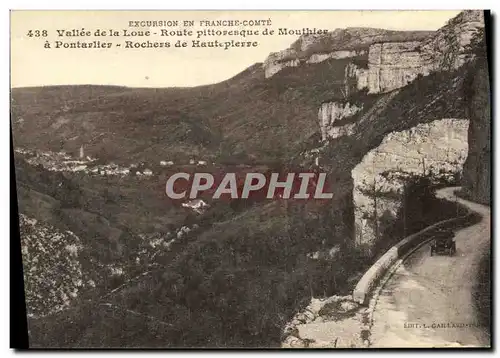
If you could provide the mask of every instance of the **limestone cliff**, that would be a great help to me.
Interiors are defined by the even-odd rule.
[[[432,71],[448,71],[458,68],[474,57],[468,45],[480,29],[484,28],[484,17],[482,11],[471,11],[462,12],[426,39],[422,41],[418,41],[394,43],[381,43],[370,46],[368,56],[368,85],[369,93],[387,92],[404,86],[415,79],[419,74],[426,76]]]
[[[359,91],[369,87],[368,80],[369,82],[369,72],[367,69],[357,65],[353,63],[349,63],[345,68],[344,81],[344,93],[347,98],[351,93],[355,93]]]
[[[347,102],[343,103],[339,102],[328,102],[322,104],[318,112],[318,115],[322,140],[324,140],[336,138],[342,135],[348,135],[352,134],[354,123],[349,123],[342,125],[335,125],[338,120],[345,119],[351,117],[362,109],[362,105],[358,105],[354,103]]]
[[[271,53],[265,61],[263,66],[265,71],[266,78],[270,77],[283,69],[287,67],[296,67],[300,65],[301,61],[293,56],[294,52],[290,49],[288,49],[283,51],[275,53]]]
[[[469,121],[465,119],[440,119],[430,123],[420,124],[410,129],[391,133],[385,136],[381,144],[367,153],[362,160],[351,172],[354,184],[353,197],[355,209],[355,236],[358,243],[373,243],[375,236],[375,228],[383,215],[389,215],[395,219],[403,199],[405,180],[409,175],[426,176],[434,180],[450,181],[458,174],[462,172],[468,149],[467,136]]]
[[[434,32],[399,32],[376,29],[356,28],[338,29],[325,35],[303,36],[296,41],[290,48],[279,52],[270,54],[263,65],[266,78],[271,77],[286,67],[296,67],[306,64],[318,63],[330,59],[350,58],[354,60],[367,56],[367,68],[358,66],[354,64],[347,68],[344,74],[338,73],[331,73],[332,79],[343,80],[346,84],[351,83],[348,89],[360,90],[366,88],[369,93],[378,93],[387,92],[404,86],[412,81],[419,75],[427,76],[431,71],[451,70],[461,66],[473,57],[468,46],[476,33],[485,26],[482,11],[471,10],[462,12],[441,28]],[[352,78],[356,82],[353,87]]]
[[[473,57],[469,46],[472,40],[480,30],[484,29],[484,16],[483,11],[475,10],[467,10],[462,12],[447,22],[447,24],[438,30],[431,36],[422,42],[421,47],[422,56],[429,59],[433,64],[433,68],[439,70],[451,70],[461,66]]]
[[[368,58],[368,80],[366,85],[370,93],[376,93],[387,92],[404,86],[411,82],[420,74],[427,75],[432,67],[432,62],[428,61],[422,54],[419,48],[421,42],[415,41],[410,42],[396,43],[381,43],[370,46]]]
[[[352,116],[335,120],[334,125],[354,123],[351,133],[324,142],[318,152],[320,165],[331,174],[336,183],[334,200],[350,201],[351,205],[344,207],[345,215],[343,221],[350,231],[351,238],[376,250],[380,242],[376,239],[379,219],[389,229],[400,225],[404,199],[409,200],[404,193],[409,187],[411,195],[420,196],[418,188],[425,189],[424,173],[435,181],[456,183],[462,171],[465,178],[467,174],[464,164],[470,139],[467,134],[472,97],[466,79],[469,73],[472,80],[477,73],[474,61],[453,72],[445,71],[432,73],[428,76],[419,78],[406,86],[388,93],[351,97],[341,101],[363,105],[363,109]],[[410,200],[411,209],[419,210],[419,204]],[[471,175],[472,182],[480,173]],[[478,142],[476,152],[483,145]],[[318,126],[323,123],[320,116]]]
[[[405,41],[410,40],[415,41],[422,40],[432,33],[428,31],[394,31],[381,29],[367,28],[348,28],[346,29],[337,29],[325,35],[303,35],[287,49],[279,52],[271,53],[265,61],[263,65],[266,78],[271,77],[286,67],[295,67],[305,64],[318,63],[330,59],[350,58],[360,56],[366,56],[370,45],[377,42],[398,41]]]
[[[491,131],[491,118],[490,89],[487,64],[483,59],[482,61],[476,61],[475,73],[471,73],[466,89],[467,93],[472,99],[467,110],[470,121],[468,136],[469,148],[467,160],[464,166],[464,181],[463,185],[470,196],[472,200],[489,205],[491,201],[491,145],[490,141]]]

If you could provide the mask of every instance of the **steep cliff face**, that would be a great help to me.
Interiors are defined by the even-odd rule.
[[[484,35],[482,13],[469,11],[458,16],[426,42],[413,41],[371,45],[368,57],[368,69],[353,63],[347,66],[345,72],[346,99],[322,104],[317,116],[323,140],[331,149],[321,151],[320,163],[330,166],[338,183],[344,185],[336,195],[345,195],[351,190],[354,209],[353,239],[370,247],[376,243],[382,223],[396,224],[407,196],[407,191],[416,181],[424,186],[425,178],[442,183],[459,184],[460,176],[473,200],[487,203],[490,199],[490,113],[488,71],[484,54],[484,43],[476,39]],[[361,89],[360,78],[371,94],[352,94]],[[351,170],[351,181],[343,180],[342,170]],[[362,109],[352,112],[352,103]],[[437,120],[435,118],[459,118]],[[413,195],[419,195],[418,189]]]
[[[383,42],[406,41],[414,41],[423,40],[433,32],[427,31],[394,31],[381,29],[365,28],[349,28],[345,29],[337,29],[324,35],[303,35],[287,49],[282,51],[270,54],[263,64],[266,78],[271,77],[286,67],[295,67],[305,64],[317,63],[322,62],[328,59],[335,59],[350,58],[367,55],[369,46],[374,43]]]
[[[263,65],[267,79],[287,67],[296,67],[306,63],[317,63],[329,59],[350,58],[354,59],[366,55],[368,60],[367,68],[354,65],[346,68],[343,80],[351,84],[348,88],[351,93],[353,89],[360,90],[366,88],[369,93],[383,93],[405,86],[412,81],[419,75],[427,76],[431,71],[447,71],[458,68],[474,57],[468,46],[478,30],[484,28],[484,21],[482,11],[471,10],[462,12],[437,31],[433,32],[389,32],[377,29],[354,29],[336,30],[326,35],[306,36],[301,38],[288,49],[280,52],[271,54]],[[332,73],[331,76],[340,78],[342,74],[336,74]],[[351,85],[354,78],[356,85]]]
[[[265,61],[263,65],[265,72],[265,76],[267,79],[287,67],[297,67],[304,63],[311,64],[319,63],[331,59],[340,59],[354,57],[366,54],[366,51],[352,51],[346,50],[334,51],[322,54],[312,54],[308,59],[303,59],[296,57],[296,52],[291,49],[287,49],[281,52],[271,53]]]
[[[390,91],[405,86],[416,78],[419,74],[426,76],[432,71],[449,71],[457,68],[473,58],[473,54],[468,46],[478,30],[484,28],[484,19],[482,11],[463,11],[441,28],[424,40],[400,43],[381,43],[370,46],[368,56],[368,87],[369,93],[377,93]]]
[[[470,124],[468,132],[468,136],[469,148],[467,160],[464,166],[464,181],[463,185],[472,199],[481,203],[490,205],[491,197],[491,146],[490,142],[491,130],[491,118],[490,93],[487,64],[485,61],[477,61],[476,71],[471,75],[469,83],[466,87],[468,94],[472,99],[468,108],[468,115],[470,119]]]
[[[483,11],[475,10],[467,10],[462,12],[447,22],[447,24],[438,30],[431,36],[422,42],[421,47],[422,56],[429,59],[433,64],[433,68],[437,70],[451,70],[459,67],[474,57],[469,47],[472,40],[479,30],[484,29],[484,18]]]
[[[355,235],[357,242],[372,245],[376,237],[376,230],[382,217],[395,219],[403,200],[405,182],[409,176],[424,176],[436,181],[452,181],[462,170],[468,151],[467,134],[469,121],[465,119],[443,119],[418,125],[410,129],[391,133],[385,136],[381,144],[367,153],[351,173],[354,185],[353,198],[355,209]]]
[[[354,123],[350,123],[342,125],[335,125],[338,120],[348,118],[359,112],[363,107],[354,103],[346,102],[345,103],[339,102],[328,102],[322,104],[318,112],[319,121],[322,139],[324,142],[324,140],[336,138],[342,135],[351,135],[354,127]]]
[[[364,50],[357,51],[353,50],[352,51],[346,50],[342,50],[340,51],[336,51],[324,54],[314,54],[309,57],[305,62],[309,64],[318,63],[322,62],[329,59],[339,59],[352,57],[359,56],[366,54],[366,51]]]
[[[294,58],[294,53],[292,49],[287,49],[280,52],[275,53],[271,53],[268,57],[264,62],[263,67],[265,71],[265,77],[268,78],[272,76],[280,71],[285,68],[290,67],[295,67],[300,66],[301,62],[298,58]]]
[[[376,93],[387,92],[404,86],[411,82],[420,74],[427,75],[431,68],[431,63],[425,59],[419,48],[421,42],[415,41],[410,42],[398,43],[381,43],[370,46],[368,58],[368,80],[366,85],[370,93]]]
[[[361,90],[369,87],[369,72],[367,69],[357,65],[353,63],[349,63],[345,68],[344,81],[344,90],[345,96],[349,96],[351,93],[355,93]]]

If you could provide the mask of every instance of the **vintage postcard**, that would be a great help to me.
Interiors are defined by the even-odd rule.
[[[491,347],[491,118],[489,60],[491,33],[489,11],[11,11],[11,119],[16,211],[19,225],[12,230],[11,248],[22,264],[11,268],[24,280],[19,303],[26,312],[26,332],[10,332],[29,337],[29,348],[410,348]]]

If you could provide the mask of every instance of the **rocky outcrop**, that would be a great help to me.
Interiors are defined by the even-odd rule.
[[[419,75],[427,76],[431,71],[448,71],[458,68],[474,57],[469,46],[473,38],[479,30],[484,28],[484,17],[482,11],[470,11],[462,12],[433,34],[423,41],[418,41],[395,43],[381,43],[370,46],[368,57],[369,78],[368,83],[369,93],[377,93],[390,91],[404,86],[411,82]]]
[[[291,50],[286,50],[284,51],[275,53],[271,53],[265,61],[263,66],[265,71],[265,77],[268,78],[272,76],[287,67],[298,67],[301,63],[299,59],[291,57],[290,54],[292,53]]]
[[[364,345],[359,333],[362,318],[359,311],[360,307],[359,304],[353,301],[351,296],[333,296],[326,298],[311,298],[310,304],[294,316],[291,321],[286,324],[282,334],[282,348],[344,348],[363,347]],[[328,330],[337,323],[337,327],[343,327],[343,330],[337,331],[326,340],[317,338],[317,331]],[[348,325],[351,329],[345,329]]]
[[[486,61],[478,61],[475,72],[471,74],[469,84],[466,88],[468,94],[472,100],[468,108],[468,115],[470,119],[470,123],[468,133],[469,150],[467,159],[464,165],[463,185],[470,199],[482,203],[489,205],[491,201],[491,145],[490,141],[491,131],[491,116],[490,93],[488,71]]]
[[[354,63],[350,63],[345,67],[344,82],[344,94],[347,98],[351,93],[355,93],[361,90],[369,87],[369,70],[365,68],[358,66]]]
[[[81,239],[70,231],[60,231],[50,225],[46,225],[24,215],[20,213],[20,229],[26,304],[29,317],[40,317],[67,308],[77,297],[82,290],[89,286],[95,286],[95,282],[85,275],[79,257],[79,253],[82,249]]]
[[[331,59],[340,59],[358,56],[367,52],[365,51],[355,51],[343,50],[322,54],[314,54],[310,57],[304,60],[296,57],[296,53],[291,49],[286,50],[281,52],[271,53],[265,61],[264,63],[265,77],[267,78],[271,77],[275,74],[287,67],[297,67],[304,63],[311,64],[315,64]]]
[[[309,37],[302,37],[288,49],[280,52],[271,54],[264,63],[266,78],[271,77],[286,67],[296,67],[304,63],[318,63],[328,59],[353,58],[367,55],[368,59],[367,69],[352,64],[346,68],[344,76],[345,83],[352,83],[352,79],[356,79],[356,84],[347,88],[360,90],[366,88],[369,93],[384,93],[404,86],[412,81],[419,75],[425,76],[434,71],[448,71],[459,67],[474,57],[471,52],[469,46],[472,39],[478,31],[484,28],[484,20],[482,11],[471,10],[462,12],[437,31],[425,33],[395,32],[389,34],[379,29],[354,29],[336,30],[326,35]],[[340,74],[331,74],[335,76]]]
[[[340,51],[336,51],[324,54],[314,54],[309,57],[305,62],[309,64],[318,63],[322,62],[329,59],[339,59],[353,57],[363,55],[367,52],[363,50],[359,51],[351,50],[353,51],[346,50],[342,50]]]
[[[363,109],[363,106],[348,102],[343,103],[339,102],[327,102],[322,104],[319,110],[318,115],[322,139],[323,140],[336,138],[343,135],[350,135],[353,133],[354,123],[347,123],[343,125],[336,125],[337,121],[351,117]]]
[[[337,29],[326,34],[318,35],[303,35],[287,49],[279,52],[271,53],[265,61],[263,65],[266,79],[271,77],[286,67],[295,67],[305,64],[319,63],[331,59],[338,59],[355,57],[367,55],[369,46],[374,43],[380,42],[393,41],[422,40],[433,32],[427,31],[394,31],[381,29],[367,28],[349,28],[345,29]]]
[[[439,70],[451,70],[460,67],[466,62],[473,58],[470,47],[471,41],[479,31],[484,29],[484,16],[483,11],[477,10],[466,10],[449,20],[446,25],[439,29],[421,44],[421,51],[424,57],[428,57],[433,64],[434,69]]]
[[[370,93],[376,93],[387,92],[404,86],[411,82],[420,74],[427,75],[430,71],[432,65],[420,51],[420,42],[416,41],[411,42],[397,43],[381,43],[370,46],[368,58],[368,80],[366,84]]]
[[[353,198],[355,209],[355,237],[358,243],[372,245],[376,237],[376,230],[382,215],[389,215],[395,219],[403,201],[405,181],[409,175],[425,176],[441,180],[451,180],[455,174],[461,172],[467,155],[468,146],[467,141],[467,133],[469,121],[464,119],[443,119],[419,125],[408,130],[389,133],[379,146],[366,154],[361,162],[353,169],[351,174],[354,182]]]

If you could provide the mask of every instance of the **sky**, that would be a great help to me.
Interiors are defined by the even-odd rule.
[[[160,30],[183,30],[183,20],[193,20],[195,24],[191,29],[195,32],[201,29],[216,30],[244,29],[240,27],[200,27],[199,20],[271,20],[271,26],[245,27],[246,30],[262,30],[266,27],[277,32],[279,28],[298,29],[306,27],[332,31],[337,28],[354,27],[371,27],[395,30],[436,30],[461,11],[11,11],[11,87],[80,84],[118,85],[136,87],[181,87],[201,85],[219,82],[231,77],[257,62],[263,62],[270,53],[285,49],[299,37],[294,35],[250,36],[246,40],[259,42],[257,47],[224,49],[220,48],[191,48],[192,37],[160,36]],[[125,49],[125,41],[174,42],[179,39],[188,42],[188,48]],[[55,48],[56,41],[66,42],[89,41],[112,42],[112,48],[101,49]],[[108,33],[111,28],[123,35],[123,31],[150,30],[158,33],[149,37],[126,37],[93,36],[98,28]],[[150,28],[129,27],[129,20],[150,20],[179,21],[179,26]],[[90,37],[59,37],[57,31],[74,29],[92,32]],[[230,40],[241,41],[236,37],[224,37],[211,36],[200,38],[201,41]],[[50,50],[44,47],[47,41],[51,46]]]

